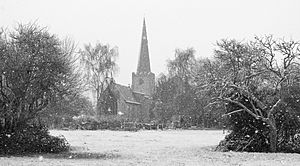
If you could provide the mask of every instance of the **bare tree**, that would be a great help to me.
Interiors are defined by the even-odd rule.
[[[88,89],[93,89],[96,93],[96,107],[97,111],[101,116],[100,103],[101,103],[100,98],[104,89],[106,88],[113,78],[114,75],[117,69],[116,58],[118,55],[118,51],[117,47],[112,48],[107,44],[108,45],[103,45],[99,43],[98,43],[93,47],[91,44],[85,45],[84,50],[80,50],[81,58],[81,62],[84,66],[84,74]]]
[[[256,119],[260,119],[267,124],[268,124],[270,141],[270,149],[272,152],[276,152],[277,140],[277,128],[274,116],[275,109],[277,109],[279,105],[283,103],[282,95],[284,88],[296,83],[299,83],[299,67],[298,60],[300,53],[299,49],[300,45],[299,42],[280,40],[276,40],[271,36],[259,38],[257,36],[255,41],[250,43],[241,43],[234,41],[230,41],[224,40],[217,45],[221,48],[215,51],[217,59],[221,61],[222,67],[227,71],[223,77],[219,77],[214,84],[218,84],[215,89],[217,95],[212,100],[209,106],[219,103],[229,103],[237,105],[239,109],[228,113],[225,115],[230,115],[244,111],[248,113]],[[273,92],[263,98],[259,98],[255,92],[257,89],[261,89],[266,87]],[[245,97],[250,104],[246,104],[240,101],[235,95],[241,95]],[[277,56],[283,60],[279,63]]]
[[[176,49],[175,52],[175,57],[173,60],[169,60],[167,64],[168,69],[170,77],[175,77],[178,79],[177,84],[178,82],[179,90],[182,92],[184,92],[186,87],[190,82],[192,78],[192,72],[191,72],[194,66],[195,62],[195,51],[193,48],[189,48],[185,50]]]

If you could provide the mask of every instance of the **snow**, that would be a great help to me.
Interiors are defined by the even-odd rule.
[[[147,131],[130,132],[128,131],[83,131],[79,130],[73,131],[66,131],[52,130],[50,134],[58,136],[63,134],[71,145],[71,153],[56,155],[46,154],[34,156],[16,157],[0,157],[0,165],[31,165],[35,166],[44,165],[65,165],[72,166],[87,165],[91,166],[100,165],[111,165],[115,166],[120,165],[183,165],[268,165],[300,165],[300,155],[296,154],[270,153],[257,153],[217,152],[213,151],[214,146],[218,144],[225,136],[221,130],[189,130]]]

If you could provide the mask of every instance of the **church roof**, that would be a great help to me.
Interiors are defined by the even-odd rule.
[[[115,84],[115,86],[116,90],[120,92],[120,97],[122,97],[125,101],[126,102],[130,104],[142,104],[138,102],[137,102],[133,94],[133,92],[131,88],[127,86],[124,86],[119,84]]]

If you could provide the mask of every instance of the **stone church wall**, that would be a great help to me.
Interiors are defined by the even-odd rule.
[[[138,74],[132,73],[132,89],[134,92],[138,92],[143,93],[146,95],[151,96],[154,94],[155,82],[155,75],[153,73],[143,74]]]

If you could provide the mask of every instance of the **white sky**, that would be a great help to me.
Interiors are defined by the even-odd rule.
[[[18,23],[26,23],[35,21],[42,26],[48,26],[51,33],[57,34],[62,38],[67,36],[72,38],[81,49],[84,43],[94,43],[98,41],[105,44],[108,43],[112,46],[118,46],[119,50],[118,66],[120,70],[116,78],[117,82],[126,85],[131,83],[131,73],[136,71],[140,46],[142,27],[142,21],[145,14],[146,20],[150,54],[151,68],[156,75],[166,71],[166,60],[174,57],[174,49],[178,48],[185,49],[189,47],[195,47],[197,57],[205,57],[212,56],[215,42],[225,38],[234,38],[240,40],[249,39],[253,39],[254,35],[274,34],[277,37],[284,37],[288,39],[300,40],[300,0],[294,0],[195,0],[0,0],[0,26],[10,28],[14,27]]]

